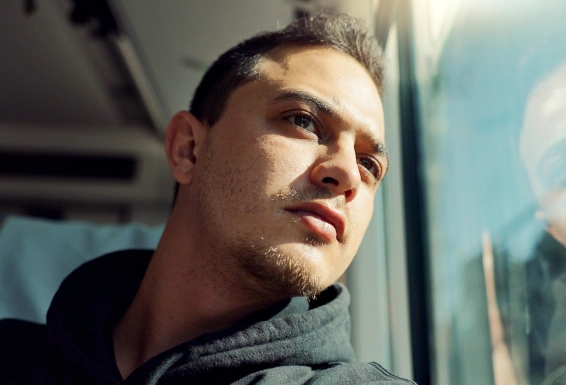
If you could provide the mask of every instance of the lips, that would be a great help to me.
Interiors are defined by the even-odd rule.
[[[327,205],[323,203],[310,202],[294,205],[286,209],[288,211],[296,216],[313,232],[329,241],[333,241],[335,239],[341,242],[344,234],[345,224],[344,216],[339,212],[332,209]]]

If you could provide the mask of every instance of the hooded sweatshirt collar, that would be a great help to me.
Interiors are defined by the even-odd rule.
[[[187,380],[225,383],[234,381],[248,374],[275,367],[290,366],[307,366],[316,370],[335,362],[354,362],[354,355],[349,339],[350,326],[348,313],[349,295],[342,285],[334,285],[325,290],[316,300],[309,302],[303,296],[284,301],[256,313],[229,329],[203,335],[191,341],[183,343],[150,359],[137,369],[126,379],[125,383],[170,384]],[[67,366],[76,368],[77,376],[92,378],[93,383],[116,384],[122,383],[114,359],[111,336],[112,329],[124,313],[134,297],[153,253],[149,250],[127,250],[106,255],[81,266],[65,279],[55,296],[47,315],[48,339]]]

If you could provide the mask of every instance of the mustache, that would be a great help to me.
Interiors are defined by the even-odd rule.
[[[319,199],[326,199],[330,198],[334,195],[331,189],[319,186],[311,186],[303,188],[290,188],[279,192],[275,195],[275,199],[287,203],[291,203],[314,200]]]

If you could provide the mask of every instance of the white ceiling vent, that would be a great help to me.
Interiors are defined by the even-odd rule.
[[[87,126],[73,127],[46,126],[14,124],[1,124],[0,129],[0,200],[9,200],[16,197],[20,200],[40,202],[70,202],[96,204],[148,205],[167,206],[171,203],[174,183],[166,161],[162,142],[148,131],[133,127],[115,127]]]

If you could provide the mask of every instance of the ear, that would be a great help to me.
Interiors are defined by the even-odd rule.
[[[166,133],[165,142],[165,150],[169,165],[175,179],[180,185],[192,183],[194,175],[194,167],[199,157],[208,131],[207,127],[188,111],[180,111],[171,119]]]

